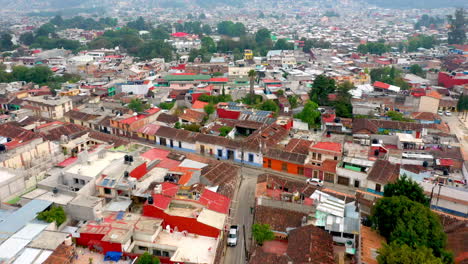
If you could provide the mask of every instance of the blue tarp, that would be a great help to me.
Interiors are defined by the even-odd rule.
[[[116,252],[111,251],[107,252],[104,258],[105,261],[119,261],[122,255],[122,252]]]

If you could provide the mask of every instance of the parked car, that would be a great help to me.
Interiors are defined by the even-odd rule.
[[[447,116],[451,116],[451,112],[449,111],[445,111],[445,115]]]
[[[319,179],[315,178],[309,178],[305,181],[309,184],[321,187],[323,186],[323,181]]]
[[[227,245],[230,246],[236,246],[237,244],[239,228],[237,225],[232,225],[229,230],[229,232],[227,240]]]
[[[437,114],[442,116],[444,114],[442,110],[440,110],[437,112],[439,113]]]

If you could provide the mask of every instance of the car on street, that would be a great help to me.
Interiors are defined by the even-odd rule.
[[[445,115],[447,116],[451,116],[451,112],[449,111],[445,111]]]
[[[239,229],[240,228],[236,225],[231,225],[230,229],[229,230],[227,241],[227,245],[230,246],[236,246],[237,244]]]
[[[323,181],[319,179],[315,178],[309,178],[305,181],[309,184],[321,187],[323,186]]]
[[[444,114],[442,110],[440,110],[437,112],[439,113],[437,114],[442,116]]]

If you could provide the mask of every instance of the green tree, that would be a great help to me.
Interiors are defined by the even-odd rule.
[[[294,96],[289,96],[288,99],[289,102],[292,109],[293,107],[293,109],[296,108],[298,105],[298,101],[297,96],[293,95]]]
[[[163,102],[159,104],[159,107],[162,109],[169,110],[173,108],[175,104],[174,102]]]
[[[209,35],[212,34],[212,29],[210,25],[206,24],[205,23],[202,27],[202,30],[205,35]]]
[[[425,205],[429,207],[429,198],[425,195],[422,187],[416,182],[409,178],[405,175],[404,175],[393,183],[390,183],[385,186],[384,193],[384,197],[405,196],[411,200]]]
[[[233,128],[228,126],[224,126],[219,129],[220,133],[220,136],[224,137],[228,135],[232,130]]]
[[[465,121],[467,116],[468,110],[468,95],[462,94],[458,100],[457,105],[457,110],[459,113],[463,113],[462,118],[465,118]]]
[[[310,127],[318,126],[316,125],[320,122],[320,118],[321,114],[318,110],[318,104],[312,101],[308,101],[305,105],[303,110],[299,113],[294,116],[294,117],[299,119],[303,121],[304,122],[309,124],[309,128]]]
[[[271,45],[271,33],[268,29],[264,28],[260,28],[255,34],[255,40],[258,45]]]
[[[424,78],[425,77],[425,73],[421,66],[417,64],[414,64],[410,66],[410,73],[417,75]]]
[[[28,45],[31,45],[34,41],[34,34],[31,32],[28,32],[24,33],[20,35],[20,39],[19,39],[22,44],[30,46]]]
[[[165,28],[160,25],[156,28],[151,30],[151,36],[153,40],[162,40],[169,39],[169,33]]]
[[[405,196],[392,196],[379,199],[372,209],[371,221],[380,234],[386,238],[389,243],[395,242],[401,244],[406,244],[413,248],[424,246],[432,249],[436,257],[444,257],[448,255],[444,248],[446,245],[446,237],[441,224],[437,215],[427,207],[420,203],[412,201]]]
[[[135,112],[143,112],[145,110],[150,108],[151,107],[147,104],[145,104],[139,99],[132,99],[128,105],[128,108]]]
[[[395,121],[412,122],[413,122],[413,120],[409,118],[404,117],[404,116],[401,112],[393,111],[388,111],[386,114],[387,116],[391,118],[391,120]]]
[[[253,237],[257,243],[257,244],[261,246],[266,241],[273,240],[274,238],[274,234],[271,230],[269,225],[267,224],[258,224],[256,223],[252,225],[252,233]]]
[[[147,252],[146,252],[139,256],[136,263],[139,264],[159,264],[160,262],[160,261],[158,257],[154,256]]]
[[[130,28],[140,31],[143,30],[148,30],[150,28],[147,24],[143,18],[143,17],[139,16],[137,20],[133,21],[127,23],[127,27]]]
[[[202,48],[206,49],[208,52],[213,53],[217,51],[216,45],[214,41],[211,37],[206,36],[201,39],[201,44]]]
[[[309,94],[310,100],[314,101],[320,105],[327,105],[329,104],[328,95],[334,93],[336,88],[335,80],[324,75],[318,75],[315,79],[313,83],[312,88]]]
[[[455,18],[451,15],[448,16],[447,19],[450,25],[450,29],[448,33],[448,44],[455,44],[464,45],[466,40],[466,25],[465,10],[462,8],[460,8],[455,11]]]
[[[287,40],[282,38],[283,39],[278,39],[273,48],[273,49],[278,50],[293,50],[294,48],[294,44],[290,43],[287,42]]]
[[[279,109],[278,105],[272,100],[267,100],[263,102],[259,107],[260,110],[268,111],[277,112]]]
[[[215,112],[215,108],[213,104],[209,104],[205,106],[204,105],[204,110],[207,115],[210,115],[214,113]]]
[[[379,264],[412,264],[416,263],[433,264],[441,264],[443,263],[441,259],[434,256],[431,249],[426,247],[422,247],[412,248],[405,244],[401,245],[394,242],[390,244],[386,244],[379,250],[379,254],[377,258]]]
[[[44,24],[40,27],[37,29],[36,33],[36,37],[39,36],[43,36],[48,37],[50,33],[51,34],[55,32],[55,27],[54,25],[50,23],[45,23],[47,24]]]
[[[223,21],[219,23],[218,22],[217,29],[219,34],[233,37],[237,37],[242,36],[246,34],[246,30],[244,25],[243,24],[239,22],[235,23],[231,21]]]
[[[7,51],[12,50],[14,45],[13,46],[12,37],[11,35],[7,33],[2,33],[0,37],[0,49],[3,51]]]
[[[66,221],[66,215],[64,209],[60,206],[53,206],[48,210],[44,211],[38,214],[37,219],[42,220],[50,223],[55,222],[57,226],[59,226]]]
[[[200,132],[200,130],[201,126],[197,124],[185,124],[187,125],[182,125],[182,127],[185,131],[186,130],[194,132]]]

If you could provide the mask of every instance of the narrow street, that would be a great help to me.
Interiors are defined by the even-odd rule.
[[[461,149],[466,158],[468,154],[468,117],[466,121],[461,119],[461,114],[459,118],[459,113],[452,113],[452,115],[450,116],[443,116],[442,119],[444,121],[449,125],[451,133],[455,135],[458,139],[460,143],[459,145]]]
[[[253,221],[253,215],[250,208],[254,206],[256,185],[257,181],[257,176],[265,172],[264,171],[249,168],[243,167],[241,173],[242,180],[241,181],[240,187],[233,202],[233,210],[231,224],[238,225],[239,227],[239,236],[237,246],[233,247],[227,247],[226,254],[224,260],[224,264],[237,264],[246,263],[246,255],[244,241],[246,242],[247,249],[249,249],[252,240],[251,233],[251,228]],[[244,224],[246,237],[244,237],[243,230]]]

